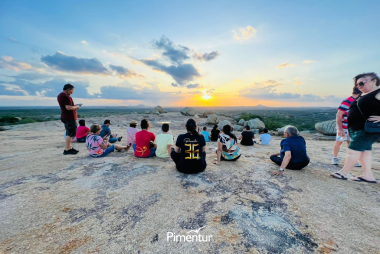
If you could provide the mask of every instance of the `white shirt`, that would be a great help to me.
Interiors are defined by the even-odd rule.
[[[271,138],[270,134],[266,133],[264,135],[263,133],[260,137],[261,143],[259,144],[264,145],[269,145],[270,143]]]

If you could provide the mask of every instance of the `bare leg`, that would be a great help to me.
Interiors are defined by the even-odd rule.
[[[71,149],[71,147],[72,137],[66,136],[65,143],[65,150],[67,151]]]
[[[118,145],[114,145],[116,150],[120,151],[123,150],[128,150],[130,146],[124,146]]]
[[[376,180],[373,176],[371,168],[372,156],[371,157],[372,151],[363,151],[360,158],[361,165],[362,163],[363,174],[361,177],[369,181],[376,181]]]
[[[333,152],[334,157],[337,157],[340,149],[340,145],[341,146],[343,142],[336,141],[334,145]]]
[[[343,174],[346,175],[350,172],[355,165],[359,159],[363,152],[358,151],[354,151],[354,150],[348,148],[347,151],[346,159],[345,164],[341,171],[342,171]]]

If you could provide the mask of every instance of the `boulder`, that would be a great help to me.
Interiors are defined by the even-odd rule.
[[[197,113],[196,115],[195,113],[194,118],[198,119],[199,118],[200,118]]]
[[[237,125],[233,125],[234,131],[242,131],[243,130],[243,126]]]
[[[155,110],[151,113],[153,114],[160,115],[160,112],[157,110]]]
[[[215,114],[210,114],[212,115],[208,115],[207,118],[207,123],[210,124],[218,124],[219,122],[219,116]]]
[[[0,131],[4,131],[9,130],[12,128],[9,126],[0,126]]]
[[[238,125],[245,126],[245,120],[244,119],[240,119],[238,123]]]
[[[218,126],[221,131],[225,125],[229,125],[232,126],[230,121],[228,120],[224,120],[220,122]]]
[[[336,120],[328,120],[330,121],[319,122],[315,124],[315,127],[318,132],[325,135],[331,136],[335,136],[336,134]]]
[[[282,136],[284,135],[284,130],[288,127],[292,125],[287,125],[281,128],[278,128],[277,131],[277,135]]]
[[[147,110],[146,109],[145,114],[150,114],[150,112],[151,111]]]
[[[259,134],[260,132],[260,130],[258,129],[251,129],[251,131],[255,134]]]
[[[157,106],[153,108],[153,113],[158,112],[159,112],[159,114],[165,113],[164,112],[164,111],[162,107],[161,106]]]
[[[181,110],[181,114],[187,116],[193,116],[197,113],[196,112],[193,108],[187,107],[186,107],[185,108]]]
[[[251,129],[259,129],[261,132],[265,127],[265,125],[260,119],[256,118],[254,119],[252,119],[244,123],[246,124],[244,125],[248,125]]]
[[[211,111],[205,111],[203,114],[204,117],[208,117],[206,116],[210,115],[214,113]]]

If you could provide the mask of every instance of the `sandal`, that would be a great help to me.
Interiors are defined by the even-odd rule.
[[[357,179],[352,179],[352,181],[360,182],[375,183],[376,185],[377,181],[370,181],[365,179],[361,177],[357,177]]]
[[[347,180],[348,178],[341,174],[337,172],[329,175],[332,176],[334,178],[342,180]]]
[[[216,162],[213,162],[214,165],[220,166],[220,163]]]

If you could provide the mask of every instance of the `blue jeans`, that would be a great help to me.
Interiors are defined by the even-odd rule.
[[[137,157],[139,158],[149,158],[155,156],[155,154],[156,148],[150,148],[150,155],[146,157]],[[134,152],[136,149],[136,144],[134,144],[132,145]],[[138,156],[134,156],[136,157]]]
[[[117,137],[113,138],[109,138],[109,142],[112,143],[113,143],[117,142],[119,138]]]
[[[115,147],[116,146],[112,145],[106,149],[103,153],[102,155],[98,156],[95,157],[104,157],[111,153],[115,151]]]

